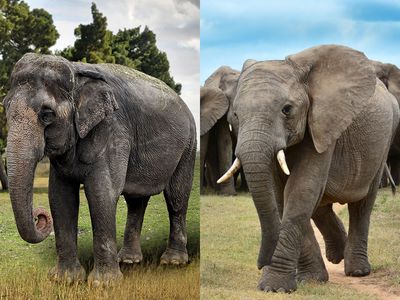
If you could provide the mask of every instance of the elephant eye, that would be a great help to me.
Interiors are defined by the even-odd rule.
[[[282,113],[287,116],[288,115],[289,115],[293,107],[292,105],[289,104],[285,105],[282,109]]]
[[[55,117],[55,114],[53,110],[49,108],[45,107],[47,108],[43,108],[39,114],[39,118],[41,122],[45,125],[49,125],[50,124],[54,121]]]

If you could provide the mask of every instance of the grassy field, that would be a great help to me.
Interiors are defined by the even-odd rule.
[[[18,235],[12,211],[8,193],[0,192],[0,299],[199,299],[199,271],[200,266],[199,241],[199,193],[198,164],[196,164],[195,178],[187,215],[188,247],[190,264],[185,268],[162,267],[158,266],[159,259],[166,246],[169,230],[169,221],[166,205],[162,194],[152,197],[146,212],[142,234],[142,246],[144,261],[140,266],[127,267],[122,270],[124,274],[124,280],[112,287],[104,288],[89,288],[86,283],[69,286],[50,282],[47,277],[48,270],[55,265],[56,259],[54,234],[41,243],[35,245],[24,242]],[[79,234],[78,238],[79,256],[81,262],[88,271],[93,267],[92,245],[92,233],[87,202],[82,190],[79,223]],[[35,183],[34,206],[48,207],[46,166],[39,166]],[[117,237],[118,247],[122,247],[127,208],[122,196],[118,204],[117,217]]]
[[[251,198],[247,193],[234,197],[227,197],[211,195],[201,196],[201,299],[208,299],[362,299],[378,299],[374,296],[366,294],[345,286],[332,283],[321,284],[313,283],[299,285],[297,292],[290,294],[265,294],[257,290],[256,286],[261,274],[256,267],[260,236],[259,221]],[[372,216],[369,243],[369,254],[374,273],[379,271],[385,286],[388,290],[400,288],[400,279],[399,275],[400,265],[400,194],[393,198],[388,190],[382,190],[379,194]],[[343,209],[340,214],[347,226],[347,209]]]

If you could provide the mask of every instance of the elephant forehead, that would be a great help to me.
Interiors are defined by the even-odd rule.
[[[65,90],[70,91],[73,89],[74,83],[74,74],[72,70],[68,64],[62,61],[54,60],[46,60],[43,59],[21,63],[15,67],[12,76],[12,85],[19,85],[28,82],[32,85],[38,86],[43,85],[49,88],[54,88],[58,87]]]
[[[283,61],[268,61],[256,63],[244,71],[239,81],[237,89],[236,99],[243,99],[244,105],[253,104],[259,106],[262,104],[273,105],[289,99],[294,100],[305,97],[305,90],[299,81],[292,67]]]

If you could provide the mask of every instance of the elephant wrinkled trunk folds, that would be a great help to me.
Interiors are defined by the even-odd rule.
[[[258,268],[269,265],[277,243],[279,235],[280,221],[278,207],[280,198],[278,171],[276,164],[276,157],[273,151],[268,151],[270,143],[266,143],[265,139],[261,138],[258,134],[258,139],[251,134],[247,134],[243,137],[240,137],[237,149],[237,155],[243,166],[250,192],[252,196],[260,220],[262,240],[258,260]],[[255,149],[263,149],[263,151],[255,151]]]
[[[30,243],[38,243],[44,240],[50,233],[52,229],[52,220],[50,214],[40,207],[33,210],[33,183],[35,170],[37,164],[43,156],[44,148],[44,142],[33,134],[30,134],[35,128],[34,124],[30,129],[28,124],[23,128],[19,127],[11,130],[8,135],[8,141],[7,150],[8,158],[7,162],[9,181],[9,191],[16,223],[20,236],[26,241]]]

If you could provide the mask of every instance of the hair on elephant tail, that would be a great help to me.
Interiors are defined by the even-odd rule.
[[[391,175],[389,168],[387,164],[387,162],[385,162],[385,165],[384,170],[386,173],[389,180],[391,187],[393,197],[396,193],[396,186],[394,181]]]

